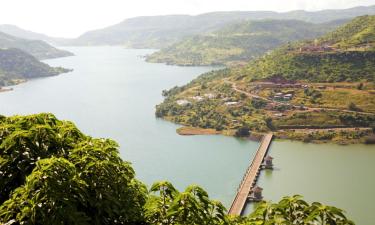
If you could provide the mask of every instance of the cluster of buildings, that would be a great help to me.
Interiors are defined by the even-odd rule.
[[[206,99],[212,99],[216,98],[216,95],[212,93],[208,93],[201,96],[200,95],[191,97],[189,98],[191,99],[198,102],[203,100]],[[181,106],[185,106],[191,104],[191,101],[184,99],[179,99],[181,100],[177,100],[176,103],[177,104]]]
[[[291,93],[283,94],[285,93],[278,92],[280,93],[276,93],[273,97],[274,100],[283,101],[289,101],[293,98],[293,94]]]
[[[336,50],[334,48],[328,45],[310,45],[308,46],[304,46],[299,49],[300,52],[324,52]]]

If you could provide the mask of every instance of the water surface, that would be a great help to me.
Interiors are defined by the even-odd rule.
[[[21,114],[29,114],[41,112],[53,112],[59,119],[72,120],[84,132],[95,137],[105,137],[114,139],[120,144],[122,158],[133,163],[138,178],[149,185],[158,180],[169,180],[180,190],[193,183],[201,185],[209,192],[211,197],[220,200],[229,205],[235,193],[236,188],[249,161],[256,150],[258,143],[239,140],[234,138],[221,136],[178,136],[175,131],[179,126],[154,117],[155,105],[162,101],[161,91],[177,85],[185,84],[200,74],[214,69],[210,67],[181,67],[147,63],[139,56],[151,53],[153,50],[130,50],[119,47],[75,47],[66,49],[75,52],[76,56],[45,61],[50,64],[75,69],[72,73],[63,74],[55,77],[36,79],[14,87],[14,91],[0,93],[0,114],[8,115]]]
[[[279,201],[284,196],[289,195],[300,194],[309,202],[318,201],[328,205],[332,205],[345,210],[348,216],[354,220],[358,225],[371,225],[375,224],[375,149],[375,145],[349,145],[345,146],[333,144],[306,144],[301,142],[285,141],[274,141],[271,146],[269,153],[274,157],[275,170],[262,172],[257,184],[264,188],[263,193],[266,199],[275,202]],[[248,212],[254,207],[250,206]]]
[[[185,84],[200,74],[213,69],[209,67],[181,67],[147,63],[139,56],[151,53],[153,50],[129,50],[118,47],[76,47],[67,49],[77,56],[46,61],[51,65],[72,68],[73,72],[54,77],[33,80],[14,87],[14,91],[0,93],[0,114],[8,115],[44,112],[52,112],[61,119],[74,121],[82,131],[92,136],[112,138],[120,144],[122,158],[133,163],[138,178],[147,184],[160,180],[170,180],[179,190],[194,182],[205,188],[213,198],[221,200],[228,206],[233,198],[237,187],[248,164],[257,149],[258,143],[222,136],[178,136],[175,131],[177,125],[155,118],[154,113],[154,106],[162,101],[161,91],[177,85]],[[259,183],[264,189],[264,195],[267,200],[277,201],[284,195],[302,194],[308,201],[319,201],[345,209],[358,225],[375,225],[375,146],[356,145],[344,146],[326,144],[322,145],[304,144],[299,142],[279,141],[273,143],[270,152],[274,159],[276,170],[261,174]]]

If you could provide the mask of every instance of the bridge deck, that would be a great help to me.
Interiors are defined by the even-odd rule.
[[[255,184],[258,176],[261,165],[266,154],[273,137],[273,133],[269,133],[264,136],[254,158],[252,162],[249,166],[242,180],[236,195],[229,210],[229,215],[241,215],[242,212],[246,204],[248,196],[252,188]]]

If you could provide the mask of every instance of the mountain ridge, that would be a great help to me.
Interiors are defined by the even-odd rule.
[[[89,31],[83,34],[79,37],[69,42],[70,45],[123,45],[130,48],[162,48],[172,44],[188,36],[199,34],[216,30],[229,23],[243,20],[276,19],[295,19],[310,22],[320,23],[338,19],[351,18],[362,15],[369,14],[375,14],[375,4],[374,6],[360,7],[338,10],[325,10],[312,12],[304,11],[294,11],[281,13],[269,11],[255,12],[257,11],[240,11],[214,12],[206,13],[194,16],[184,15],[149,16],[130,18],[119,23],[102,29]]]
[[[34,56],[40,60],[47,59],[62,57],[70,56],[75,55],[72,53],[64,50],[58,49],[52,46],[41,40],[32,40],[15,37],[5,33],[1,32],[0,33],[0,48],[18,48]]]
[[[181,41],[147,56],[147,61],[152,62],[182,65],[230,65],[244,63],[261,55],[275,48],[292,41],[304,40],[318,37],[342,24],[348,21],[343,19],[320,24],[316,24],[297,20],[284,20],[264,19],[266,20],[249,21],[245,21],[237,23],[232,23],[214,32],[185,38]]]
[[[60,67],[51,67],[45,63],[41,62],[33,56],[19,49],[13,48],[8,49],[0,49],[0,87],[3,86],[13,85],[18,83],[22,80],[25,80],[40,77],[54,76],[63,73],[69,72],[70,70]]]

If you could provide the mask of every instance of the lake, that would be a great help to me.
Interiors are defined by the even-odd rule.
[[[41,112],[52,112],[60,119],[73,121],[83,132],[95,137],[104,137],[116,140],[121,146],[120,152],[123,159],[132,162],[138,178],[150,186],[154,181],[169,180],[181,191],[190,184],[199,184],[207,190],[212,198],[218,199],[229,205],[234,196],[237,187],[247,166],[258,146],[258,142],[251,142],[223,136],[180,136],[176,133],[177,125],[154,117],[155,105],[163,100],[161,94],[162,90],[186,83],[204,72],[211,71],[212,67],[181,67],[147,63],[140,57],[154,50],[129,50],[119,47],[76,47],[67,49],[77,56],[45,61],[51,65],[72,68],[73,72],[57,76],[32,80],[14,87],[14,91],[0,93],[0,114],[8,115],[21,114],[29,114]]]
[[[72,68],[73,72],[54,77],[36,79],[14,87],[14,91],[0,93],[0,114],[7,115],[52,112],[60,119],[73,121],[85,133],[95,137],[104,137],[116,140],[120,145],[120,152],[123,159],[132,162],[138,178],[149,185],[158,180],[169,180],[180,190],[193,183],[198,184],[206,189],[212,198],[221,200],[228,208],[242,177],[258,146],[258,143],[224,136],[178,136],[175,131],[178,125],[154,117],[155,105],[162,101],[161,91],[177,85],[185,84],[202,73],[215,69],[210,67],[183,67],[146,63],[141,56],[152,53],[154,50],[131,50],[118,47],[72,47],[66,49],[76,54],[76,56],[45,61],[51,65]],[[371,225],[375,223],[375,175],[375,151],[374,146],[357,145],[345,146],[327,144],[318,145],[287,141],[276,141],[271,145],[270,153],[274,158],[275,170],[262,172],[258,184],[265,189],[263,194],[267,200],[277,201],[284,195],[301,194],[309,201],[319,201],[345,209],[358,225]]]

